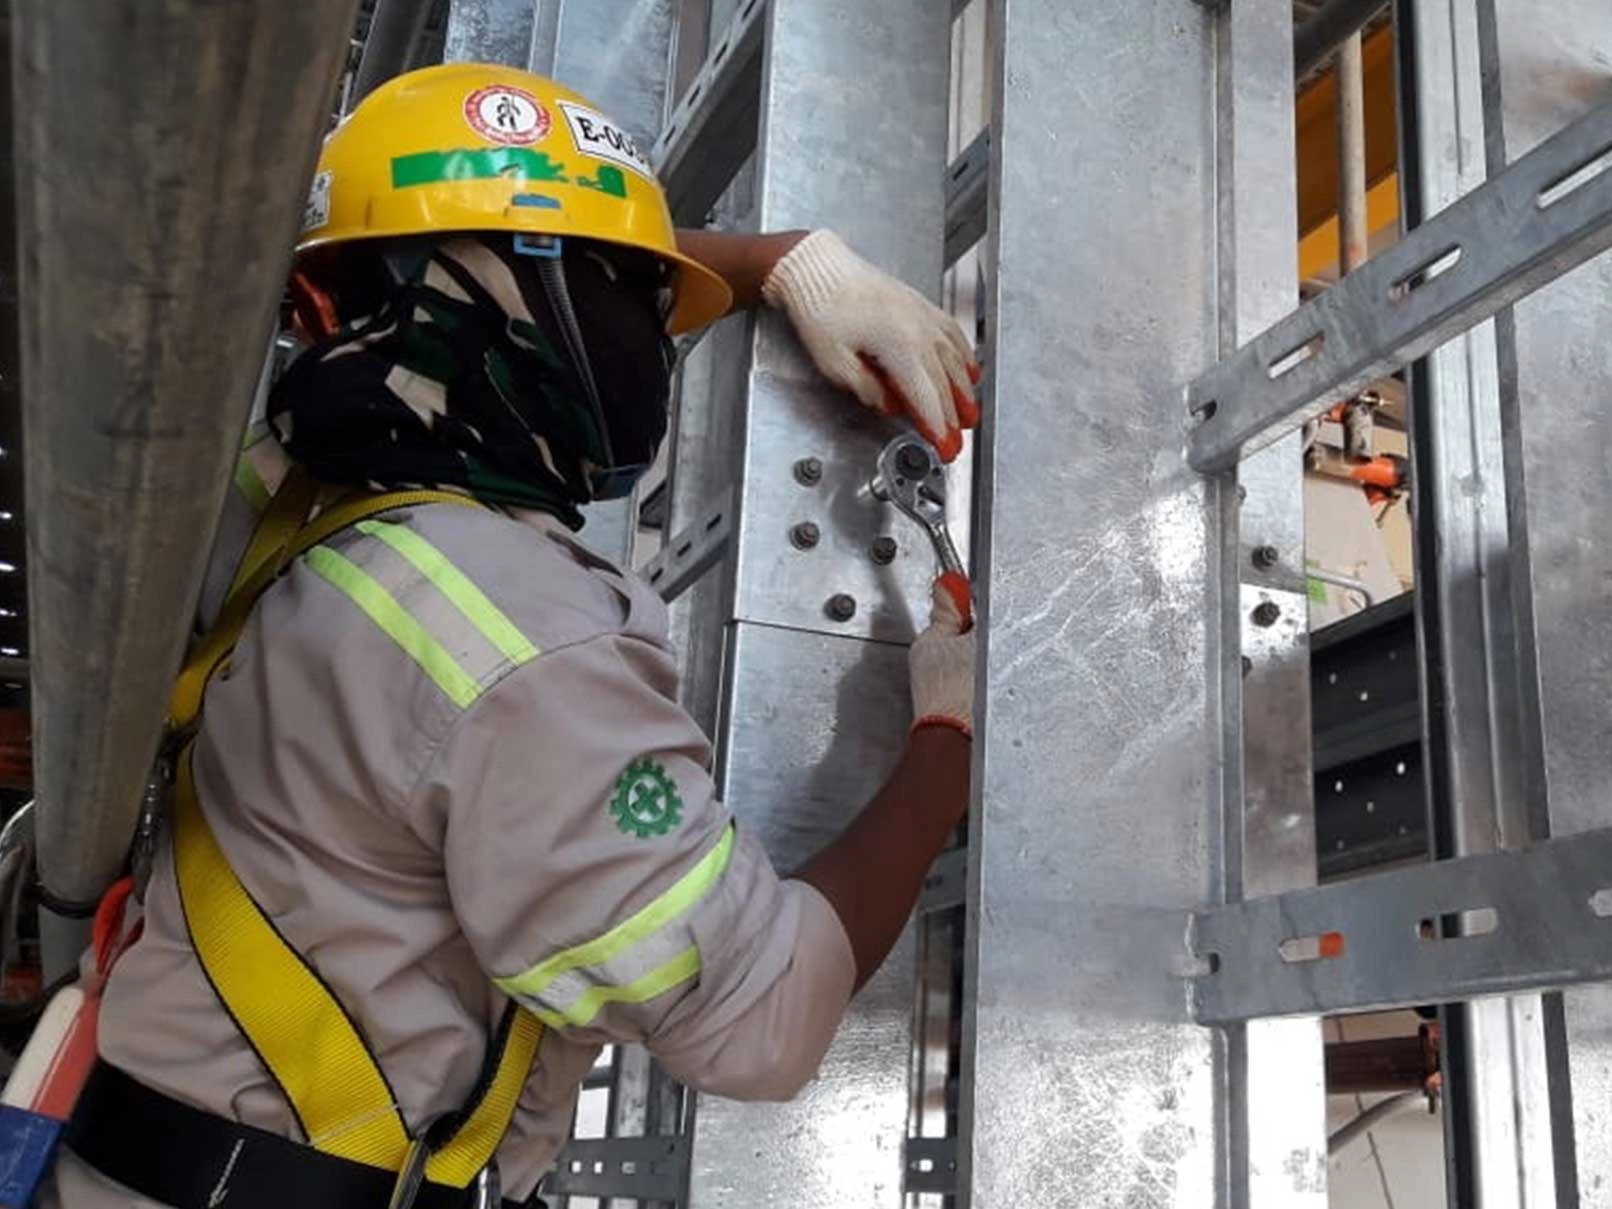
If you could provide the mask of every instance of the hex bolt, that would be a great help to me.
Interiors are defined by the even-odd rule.
[[[1275,567],[1279,561],[1279,551],[1273,545],[1261,545],[1254,549],[1251,556],[1254,567],[1261,570],[1269,570]]]
[[[797,549],[804,550],[809,550],[817,546],[822,536],[818,525],[810,521],[802,521],[793,526],[790,532],[790,540]]]
[[[870,554],[874,562],[880,565],[889,565],[894,561],[898,553],[898,542],[891,536],[880,536],[874,540],[870,548]]]
[[[843,593],[832,595],[826,605],[827,616],[836,621],[847,622],[855,616],[857,606],[854,597]]]
[[[1269,627],[1275,624],[1280,616],[1280,609],[1276,604],[1270,601],[1263,601],[1252,610],[1252,619],[1255,625],[1262,627]]]
[[[923,450],[913,445],[906,445],[899,450],[896,460],[898,469],[911,478],[920,478],[930,470],[930,459]]]
[[[823,474],[823,464],[821,460],[815,457],[807,457],[799,460],[794,464],[794,475],[798,482],[806,486],[814,486],[821,482]]]

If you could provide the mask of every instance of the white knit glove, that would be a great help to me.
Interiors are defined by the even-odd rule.
[[[980,417],[973,386],[980,374],[969,344],[957,322],[909,286],[879,270],[857,255],[833,231],[819,230],[809,234],[777,262],[762,285],[762,296],[769,306],[785,311],[820,372],[830,381],[856,395],[863,404],[886,415],[906,415],[948,463],[962,450],[961,429],[976,427]]]
[[[947,572],[935,581],[931,593],[931,625],[918,635],[908,652],[914,720],[913,729],[930,725],[946,725],[972,736],[976,644],[973,628],[969,583],[962,576]]]

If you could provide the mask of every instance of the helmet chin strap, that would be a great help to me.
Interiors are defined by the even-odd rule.
[[[513,237],[515,253],[533,258],[538,276],[552,307],[574,365],[582,381],[604,448],[608,468],[595,471],[593,478],[596,498],[616,498],[623,494],[623,479],[627,490],[642,472],[644,467],[617,467],[608,423],[567,285],[562,257],[563,241],[559,236],[518,234]]]

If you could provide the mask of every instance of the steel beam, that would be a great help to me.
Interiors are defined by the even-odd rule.
[[[670,602],[677,599],[723,559],[729,551],[734,524],[734,492],[730,489],[720,494],[717,501],[709,506],[686,528],[667,538],[660,553],[638,571],[639,575],[654,588],[664,601]]]
[[[895,429],[824,383],[782,317],[770,312],[723,322],[690,353],[683,375],[671,494],[674,529],[687,525],[715,492],[733,482],[738,488],[732,557],[677,604],[689,637],[688,677],[695,716],[716,722],[719,789],[742,823],[762,838],[778,867],[792,870],[846,825],[876,791],[901,751],[909,718],[905,647],[925,606],[934,559],[919,532],[864,492],[878,451]],[[765,67],[758,48],[754,186],[738,186],[718,208],[731,224],[768,230],[828,226],[881,266],[934,297],[940,285],[945,157],[948,21],[930,0],[892,0],[874,7],[852,0],[744,0],[713,44],[700,97],[683,102],[715,107],[689,127],[674,117],[661,166],[673,191],[696,187],[708,196],[689,217],[701,221],[733,173],[709,167],[722,142],[711,117],[724,111],[722,80],[752,37],[765,41]],[[902,1207],[917,952],[910,932],[853,1004],[817,1080],[796,1103],[764,1106],[701,1097],[695,1116],[690,1193],[692,1209],[764,1209],[802,1204]],[[868,547],[881,533],[898,537],[903,551],[888,566],[874,562]],[[817,525],[822,539],[809,550],[790,544],[790,528],[805,520]],[[854,617],[835,621],[824,609],[836,593],[855,597]],[[811,457],[822,464],[818,475],[797,475],[796,464]]]
[[[990,154],[990,132],[986,130],[977,135],[948,167],[946,175],[946,206],[944,263],[949,267],[985,234]]]
[[[1185,913],[1215,895],[1214,852],[1219,847],[1220,779],[1217,489],[1192,472],[1181,455],[1179,385],[1216,355],[1217,175],[1209,137],[1216,98],[1216,16],[1188,4],[992,0],[992,157],[986,242],[989,377],[979,455],[978,591],[982,631],[970,853],[959,1173],[963,1204],[1207,1209],[1222,1202],[1216,1185],[1224,1136],[1217,1037],[1188,1020],[1180,966]]]
[[[1194,954],[1211,968],[1194,980],[1196,1018],[1211,1025],[1270,1016],[1384,1009],[1612,980],[1612,826],[1516,851],[1498,851],[1385,872],[1327,886],[1250,900],[1194,915],[1191,944]]]
[[[1430,353],[1411,376],[1411,449],[1415,464],[1418,585],[1417,607],[1423,682],[1431,832],[1434,857],[1445,858],[1527,845],[1537,838],[1525,788],[1524,702],[1532,692],[1521,666],[1512,598],[1515,556],[1511,550],[1495,326],[1483,323]],[[1543,1000],[1534,994],[1443,1006],[1448,1185],[1454,1202],[1494,1209],[1544,1209],[1558,1204],[1557,1174],[1552,1163],[1553,1101]],[[1415,3],[1401,13],[1401,40],[1413,52],[1404,103],[1406,212],[1412,226],[1483,184],[1489,173],[1476,6]]]
[[[1538,814],[1533,825],[1565,837],[1612,823],[1605,787],[1612,782],[1612,745],[1606,742],[1607,685],[1612,682],[1612,600],[1603,588],[1612,572],[1612,550],[1595,537],[1612,502],[1605,452],[1612,443],[1612,415],[1593,402],[1612,393],[1612,258],[1603,258],[1553,283],[1499,318],[1497,334],[1511,532],[1520,550],[1513,576],[1513,613],[1519,627],[1525,682],[1538,690],[1525,702],[1525,798]],[[1558,130],[1593,106],[1612,104],[1604,54],[1612,41],[1612,9],[1597,0],[1563,0],[1547,5],[1507,0],[1484,0],[1478,8],[1491,176],[1510,160],[1520,165]],[[1612,1094],[1612,987],[1573,990],[1564,996],[1563,1014],[1546,1022],[1565,1034],[1567,1054],[1563,1068],[1552,1073],[1571,1090],[1557,1117],[1555,1142],[1561,1204],[1595,1205],[1612,1185],[1612,1134],[1605,1121]]]
[[[444,44],[443,58],[445,62],[488,62],[523,67],[530,58],[535,34],[537,10],[543,0],[451,0]]]
[[[335,82],[348,46],[357,0],[317,5],[115,0],[87,7],[42,0],[17,0],[13,7],[18,207],[31,639],[40,871],[48,891],[62,899],[92,904],[123,864],[222,503],[271,330],[319,141],[333,108]]]
[[[762,44],[771,0],[741,0],[727,25],[712,24],[722,32],[712,40],[711,50],[656,141],[651,157],[665,189],[675,218],[684,226],[703,226],[709,212],[734,175],[756,147],[758,109],[762,85]]]
[[[1222,892],[1229,901],[1314,885],[1317,871],[1312,777],[1302,438],[1297,433],[1244,461],[1236,479],[1214,485],[1220,521],[1218,578],[1221,616],[1218,655],[1222,744]],[[1241,0],[1218,9],[1216,35],[1219,348],[1228,353],[1290,310],[1297,302],[1295,131],[1290,60],[1292,15],[1289,0]],[[1227,1179],[1234,1203],[1256,1209],[1326,1209],[1325,1088],[1319,1020],[1257,1020],[1227,1029],[1224,1059],[1228,1130]]]
[[[1435,348],[1612,245],[1612,170],[1584,177],[1592,166],[1606,167],[1612,147],[1611,100],[1590,111],[1478,189],[1461,198],[1334,287],[1278,323],[1192,382],[1187,393],[1188,410],[1198,421],[1189,438],[1192,465],[1204,473],[1221,472],[1376,380]]]
[[[352,86],[349,107],[354,107],[367,95],[386,81],[411,69],[418,57],[420,44],[434,0],[377,0]]]

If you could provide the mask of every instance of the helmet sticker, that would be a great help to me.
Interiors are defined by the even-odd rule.
[[[467,122],[474,131],[489,141],[514,146],[527,146],[541,141],[547,137],[552,127],[552,118],[549,112],[535,96],[521,88],[508,85],[491,85],[476,90],[467,96],[464,105],[464,114]]]
[[[301,229],[304,234],[328,224],[330,215],[330,194],[334,173],[327,170],[319,172],[314,176],[305,205]]]
[[[604,115],[588,107],[562,100],[557,102],[566,120],[574,144],[578,151],[586,155],[610,160],[629,168],[652,180],[654,175],[650,162],[628,133]]]

